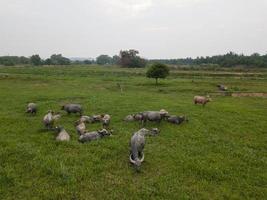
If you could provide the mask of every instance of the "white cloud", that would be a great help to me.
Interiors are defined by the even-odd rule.
[[[99,1],[99,3],[101,3],[105,4],[108,9],[109,13],[116,14],[116,12],[121,12],[127,14],[127,16],[135,17],[147,11],[156,7],[170,7],[168,6],[180,7],[191,6],[200,3],[206,2],[208,0],[105,0]]]
[[[77,55],[94,57],[104,53],[113,55],[121,49],[136,48],[145,56],[154,58],[208,55],[223,53],[229,50],[246,53],[255,52],[266,52],[267,40],[265,40],[267,32],[266,19],[267,0],[246,1],[242,0],[208,0],[0,0],[0,22],[1,26],[0,37],[0,55],[8,53],[15,55],[30,55],[37,52],[43,56],[49,56],[53,53],[61,53],[67,56]]]
[[[111,0],[113,1],[107,0],[103,0],[102,2],[104,6],[107,10],[108,14],[115,15],[124,15],[124,17],[135,17],[142,13],[151,8],[153,4],[152,1],[153,0],[134,0],[136,1],[128,0]],[[102,1],[98,2],[101,3],[101,2]]]

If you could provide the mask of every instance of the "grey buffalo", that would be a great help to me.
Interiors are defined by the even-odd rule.
[[[103,117],[101,119],[103,127],[106,128],[108,127],[110,123],[111,117],[109,114],[105,114],[101,116]]]
[[[135,121],[134,116],[135,115],[130,114],[132,115],[127,115],[124,119],[124,121],[128,122]]]
[[[124,121],[129,122],[136,121],[140,121],[141,122],[143,118],[142,113],[136,113],[138,114],[133,114],[127,115],[124,119]]]
[[[222,91],[227,91],[228,90],[227,86],[220,84],[216,86],[218,87],[218,89]]]
[[[76,125],[76,130],[78,134],[79,135],[83,135],[86,131],[85,121],[84,123],[82,120],[78,120],[75,125]]]
[[[92,120],[93,123],[100,122],[101,122],[104,115],[102,114],[98,114],[100,115],[94,115],[92,116],[93,122]]]
[[[56,127],[55,129],[58,133],[57,138],[56,136],[56,141],[69,141],[70,140],[70,136],[63,127]]]
[[[100,139],[106,136],[110,136],[112,132],[112,131],[113,130],[109,131],[105,129],[101,129],[103,130],[94,131],[85,133],[79,137],[79,142],[86,143],[84,142],[89,142],[91,141]]]
[[[180,124],[184,122],[184,121],[188,122],[188,118],[185,116],[181,116],[171,115],[173,116],[169,116],[167,119],[168,122],[179,125]]]
[[[61,110],[65,110],[68,114],[73,113],[79,113],[81,116],[83,111],[82,108],[82,106],[78,104],[65,104],[67,105],[63,105],[61,109]]]
[[[130,152],[129,159],[132,164],[138,169],[140,168],[141,164],[144,160],[145,156],[144,156],[145,138],[146,135],[154,135],[158,134],[159,130],[157,129],[152,129],[152,131],[151,131],[147,129],[143,128],[136,132],[135,132],[131,138],[130,143]]]
[[[54,112],[51,110],[49,110],[47,114],[43,117],[43,123],[45,127],[45,128],[50,129],[54,128],[53,127],[54,119],[53,121],[53,116]]]
[[[30,103],[27,105],[26,112],[27,113],[36,114],[37,110],[37,105],[34,103]]]
[[[164,119],[169,116],[168,112],[165,110],[163,109],[159,111],[147,111],[140,113],[142,117],[142,123],[146,123],[146,121],[150,121],[161,122],[162,119]]]
[[[93,123],[94,119],[93,121],[93,117],[87,116],[81,116],[80,121],[80,122],[89,123]]]
[[[43,125],[44,123],[45,128],[50,129],[54,128],[54,125],[56,121],[60,119],[61,115],[59,114],[54,114],[54,111],[50,110],[49,110],[45,116],[43,118]]]

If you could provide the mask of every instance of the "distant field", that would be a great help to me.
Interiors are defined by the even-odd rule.
[[[172,70],[171,75],[167,80],[161,80],[159,85],[155,87],[154,80],[145,78],[145,69],[125,69],[114,67],[82,66],[52,67],[0,67],[0,199],[266,199],[267,195],[267,99],[260,97],[236,97],[216,95],[217,90],[216,85],[220,83],[227,85],[231,92],[249,92],[267,93],[267,71],[254,71],[244,72],[200,70]],[[78,144],[74,123],[78,116],[64,114],[59,122],[71,135],[71,141],[67,143],[57,143],[53,132],[44,131],[41,121],[44,114],[50,109],[58,111],[61,105],[70,102],[82,104],[87,115],[102,113],[109,113],[112,117],[111,126],[114,130],[114,136],[86,144]],[[148,123],[148,127],[159,127],[161,131],[159,136],[146,138],[145,159],[140,173],[136,173],[128,161],[129,149],[129,141],[132,133],[140,128],[138,123],[126,123],[121,120],[129,114],[147,110],[158,110],[164,108],[172,114],[186,114],[190,122],[177,126],[163,122],[159,125],[155,123]],[[193,104],[193,95],[211,95],[213,101],[204,108]],[[30,101],[39,104],[39,111],[34,118],[25,114],[25,105]],[[88,130],[96,130],[100,128],[100,124],[88,125]],[[122,87],[122,93],[118,86],[118,82]]]

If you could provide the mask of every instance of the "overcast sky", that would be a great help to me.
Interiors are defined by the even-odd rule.
[[[203,56],[221,54],[231,51],[239,53],[250,54],[256,52],[267,54],[267,0],[0,0],[0,55],[20,55],[29,56],[33,54],[40,54],[44,59],[54,53],[60,53],[68,57],[95,57],[101,54],[115,55],[122,49],[137,49],[144,58],[174,58]]]

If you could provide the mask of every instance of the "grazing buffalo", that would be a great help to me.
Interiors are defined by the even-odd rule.
[[[81,116],[83,111],[82,108],[82,106],[78,104],[65,104],[67,105],[63,105],[61,109],[61,110],[65,110],[68,114],[73,113],[79,113]]]
[[[203,104],[201,105],[205,106],[205,104],[213,100],[208,96],[207,97],[201,96],[195,96],[194,99],[194,103],[197,104]]]
[[[168,112],[162,109],[163,110],[157,111],[147,111],[140,113],[142,116],[142,123],[146,123],[146,121],[150,121],[161,122],[162,119],[164,119],[169,116]]]
[[[27,105],[26,112],[27,113],[36,114],[37,110],[37,105],[34,103],[30,103]]]
[[[43,123],[45,127],[45,128],[50,129],[54,128],[54,125],[56,121],[60,119],[61,115],[57,113],[58,114],[54,114],[54,111],[50,110],[49,110],[47,114],[45,115],[43,119]]]
[[[43,119],[43,123],[45,127],[45,128],[50,129],[52,129],[54,124],[53,116],[54,112],[51,110],[50,109],[46,115],[45,115]]]
[[[130,143],[130,152],[129,161],[135,166],[138,171],[140,167],[142,162],[144,161],[144,154],[145,140],[145,136],[148,135],[155,135],[159,133],[159,130],[155,128],[156,129],[152,129],[152,131],[151,131],[147,129],[143,128],[136,132],[135,132],[131,138]]]
[[[100,139],[106,136],[110,136],[112,132],[112,131],[113,130],[109,131],[105,129],[100,130],[91,132],[89,132],[85,133],[79,137],[79,142],[86,143],[84,142],[89,142],[91,141]]]

